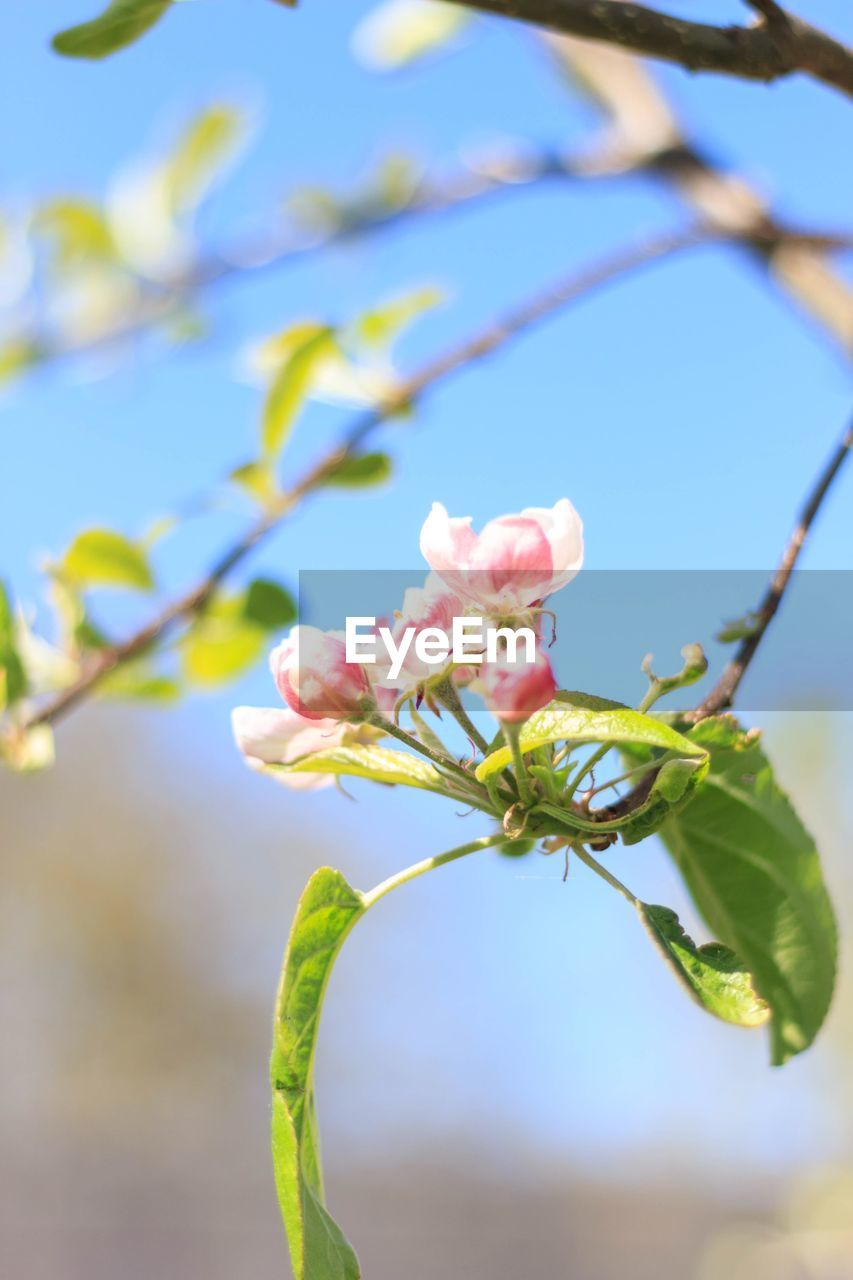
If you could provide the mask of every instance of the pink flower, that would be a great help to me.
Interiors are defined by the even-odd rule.
[[[421,551],[431,568],[440,574],[449,587],[485,613],[498,616],[510,616],[521,613],[569,582],[579,571],[583,561],[583,529],[581,519],[568,499],[562,499],[552,508],[527,508],[517,515],[504,516],[489,522],[478,536],[471,528],[471,517],[451,518],[441,504],[435,502],[422,528],[420,542]]]
[[[325,719],[339,721],[363,718],[373,700],[367,676],[363,665],[346,662],[346,646],[343,636],[308,626],[298,626],[274,649],[270,657],[271,670],[279,692],[289,707],[300,715],[314,721]]]
[[[289,708],[260,708],[241,706],[232,711],[232,727],[237,744],[251,768],[262,771],[267,764],[288,764],[303,756],[340,745],[346,728],[333,720],[307,719]],[[317,789],[331,785],[334,781],[333,774],[274,772],[273,776],[285,786],[300,790]]]
[[[461,598],[449,589],[437,574],[432,573],[427,576],[423,588],[408,588],[405,593],[401,610],[397,613],[390,633],[395,646],[400,646],[408,629],[412,630],[400,671],[393,683],[401,688],[408,689],[440,674],[443,668],[436,664],[427,663],[416,654],[416,639],[420,633],[430,628],[438,628],[448,637],[452,636],[454,618],[465,614],[465,605]],[[391,662],[385,661],[377,673],[377,683],[391,683],[387,672]]]
[[[376,702],[380,712],[386,719],[393,719],[397,701],[403,691],[398,685],[386,686],[374,683],[372,687]]]
[[[541,649],[537,648],[535,661],[527,664],[522,657],[511,662],[504,652],[495,663],[483,664],[480,675],[480,685],[490,710],[502,721],[513,723],[524,721],[551,701],[557,692],[557,686],[549,660]]]

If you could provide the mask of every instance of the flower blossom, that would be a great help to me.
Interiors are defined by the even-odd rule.
[[[427,562],[458,595],[485,614],[507,618],[524,612],[572,580],[583,565],[583,522],[568,499],[563,498],[552,508],[525,508],[520,514],[504,516],[490,521],[478,536],[471,527],[472,517],[451,518],[442,504],[434,503],[421,531],[420,548]]]
[[[414,637],[431,628],[437,628],[449,636],[452,631],[454,617],[462,617],[465,612],[465,603],[455,592],[451,591],[437,574],[430,572],[421,588],[408,588],[405,592],[401,610],[395,614],[391,635],[395,645],[399,645],[408,630],[412,629],[412,638],[408,643],[400,671],[393,683],[402,689],[410,689],[438,675],[440,670],[436,665],[425,662],[417,655]],[[389,672],[390,662],[387,658],[376,670],[373,679],[380,687],[391,683]]]
[[[346,645],[343,637],[337,633],[323,631],[311,626],[296,626],[273,651],[270,657],[271,671],[280,694],[290,708],[306,719],[340,721],[364,718],[374,701],[367,675],[362,665],[346,662]]]
[[[238,746],[250,768],[261,771],[269,764],[289,764],[303,756],[341,745],[347,727],[330,719],[308,719],[289,708],[263,708],[240,706],[232,710],[232,729]],[[333,775],[322,773],[273,771],[273,776],[285,786],[299,790],[313,790],[331,785],[334,781]]]
[[[499,719],[507,723],[518,723],[526,720],[534,713],[551,702],[557,691],[557,684],[549,661],[541,648],[537,647],[535,662],[527,663],[521,657],[511,661],[506,653],[501,654],[496,662],[484,664],[480,671],[479,683],[489,708]]]

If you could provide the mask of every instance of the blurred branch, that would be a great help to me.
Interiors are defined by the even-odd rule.
[[[124,642],[98,650],[78,679],[48,699],[20,726],[22,733],[42,724],[55,723],[94,693],[107,675],[141,655],[180,625],[202,612],[224,579],[311,494],[321,488],[342,464],[356,455],[375,428],[414,405],[448,377],[499,350],[515,338],[567,306],[627,274],[679,252],[726,238],[717,229],[696,225],[683,230],[666,233],[613,253],[594,264],[576,271],[465,340],[449,348],[406,379],[382,403],[357,417],[338,445],[276,499],[275,503],[234,543],[199,583],[170,603]]]
[[[183,310],[194,298],[222,282],[293,266],[323,252],[364,240],[430,216],[458,211],[502,194],[531,189],[550,181],[575,181],[623,177],[641,170],[670,175],[679,183],[688,179],[674,174],[679,149],[674,145],[674,123],[665,144],[649,145],[615,148],[609,144],[584,154],[570,155],[551,150],[514,145],[444,178],[420,181],[405,204],[395,209],[380,206],[347,212],[340,224],[323,231],[291,228],[245,236],[217,252],[206,253],[171,279],[152,289],[126,310],[120,322],[77,338],[54,335],[41,324],[6,335],[8,340],[33,353],[35,365],[101,351],[144,334]],[[828,252],[853,249],[853,233],[799,234],[766,217],[754,196],[748,210],[722,217],[718,192],[716,198],[698,198],[692,202],[703,219],[718,223],[725,232],[742,233],[746,245],[766,257],[771,233],[782,258],[793,263],[812,264]],[[853,349],[853,294],[838,280],[832,293],[824,281],[820,291],[825,301],[826,321],[847,348]],[[552,46],[563,65],[592,61],[590,73],[595,79],[594,55],[617,58],[623,82],[629,65],[645,76],[640,64],[625,56],[574,41],[555,39]],[[619,91],[627,119],[637,122],[648,118],[638,108],[636,85],[629,91]],[[727,201],[735,202],[743,185],[720,175],[719,184],[727,184]],[[657,92],[649,80],[649,92]]]
[[[718,682],[691,716],[695,720],[717,714],[730,706],[741,682],[770,624],[778,610],[807,537],[825,499],[853,448],[853,422],[848,426],[827,464],[819,475],[808,497],[776,571],[761,602],[755,612],[756,621],[754,627],[741,643],[734,658],[726,666]]]
[[[600,41],[677,64],[691,71],[711,71],[747,79],[769,82],[794,73],[804,73],[853,97],[853,50],[809,24],[766,2],[760,6],[762,17],[756,25],[719,27],[684,19],[621,0],[472,0],[451,0],[467,7],[539,25],[559,33]]]
[[[13,334],[14,339],[33,351],[40,363],[101,350],[144,333],[179,312],[197,295],[226,280],[297,265],[301,261],[339,246],[349,245],[429,216],[454,212],[499,194],[528,189],[549,180],[586,177],[585,165],[575,166],[571,159],[554,152],[521,148],[504,153],[487,171],[465,168],[444,178],[419,182],[408,201],[397,209],[383,206],[348,213],[339,224],[323,230],[293,227],[252,234],[236,240],[221,250],[202,255],[178,274],[153,288],[116,324],[77,340],[53,335],[40,326]]]
[[[747,183],[707,157],[684,134],[677,117],[658,84],[639,59],[615,49],[568,37],[542,37],[563,73],[596,102],[609,124],[606,137],[596,145],[596,163],[613,173],[632,168],[657,179],[674,191],[697,215],[730,234],[737,235],[755,263],[763,267],[780,289],[799,307],[805,310],[849,355],[853,354],[853,290],[827,259],[827,252],[843,246],[791,240],[783,223]]]

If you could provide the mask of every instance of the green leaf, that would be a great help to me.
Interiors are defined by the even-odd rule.
[[[75,647],[81,650],[97,650],[109,647],[114,643],[98,623],[81,609],[78,622],[71,628]]]
[[[522,728],[520,736],[521,749],[525,753],[555,742],[611,744],[615,747],[625,744],[640,744],[661,749],[685,758],[701,758],[706,754],[704,748],[656,718],[636,712],[619,703],[576,692],[560,692],[556,699],[534,715]],[[510,748],[505,746],[487,756],[476,769],[476,778],[482,781],[507,767],[512,759]]]
[[[181,684],[172,678],[153,671],[143,663],[131,663],[120,666],[103,680],[99,687],[100,695],[119,700],[146,702],[162,705],[172,704],[181,697]]]
[[[15,703],[25,696],[28,690],[28,679],[23,662],[18,651],[14,610],[4,584],[0,580],[0,710]]]
[[[147,557],[141,546],[114,530],[94,528],[83,532],[74,539],[62,562],[62,570],[70,579],[84,586],[108,585],[144,590],[153,590],[154,581]]]
[[[288,765],[271,765],[271,769],[292,772],[326,773],[360,777],[388,785],[404,785],[427,790],[444,791],[441,775],[430,763],[408,753],[370,745],[337,746],[308,755]]]
[[[287,211],[291,218],[305,228],[327,235],[342,228],[351,218],[352,211],[346,202],[342,201],[333,191],[316,184],[302,184],[289,192],[286,202]]]
[[[0,388],[19,376],[38,365],[43,358],[44,352],[39,344],[27,338],[12,337],[0,346]]]
[[[290,933],[276,1006],[271,1071],[273,1096],[272,1147],[276,1185],[288,1239],[295,1280],[359,1280],[360,1270],[356,1256],[325,1208],[321,1174],[313,1096],[313,1070],[321,1008],[332,967],[346,937],[365,911],[362,894],[351,888],[340,873],[326,866],[314,873],[303,892]]]
[[[268,459],[278,455],[307,396],[319,365],[336,350],[333,330],[327,326],[307,325],[308,332],[289,354],[275,374],[264,406],[261,437],[264,454]]]
[[[638,843],[657,830],[670,812],[684,806],[705,777],[708,770],[708,756],[698,759],[686,759],[676,758],[665,760],[655,776],[648,796],[644,802],[625,819],[621,820],[618,829],[623,843],[627,845]]]
[[[429,724],[420,714],[413,699],[408,702],[407,710],[417,737],[420,742],[433,752],[435,756],[453,760],[452,755],[441,739],[434,731]]]
[[[268,509],[277,497],[279,493],[274,471],[267,461],[251,461],[238,467],[231,472],[228,479],[247,494],[263,509]]]
[[[374,69],[384,71],[396,70],[438,51],[452,40],[471,19],[473,15],[453,5],[432,0],[385,0],[377,8],[370,12],[357,28],[354,38],[354,45],[361,62]]]
[[[755,992],[752,976],[732,950],[716,942],[697,946],[685,933],[675,912],[666,907],[638,902],[637,911],[653,941],[694,999],[710,1013],[726,1022],[745,1027],[755,1027],[764,1024],[770,1015],[769,1007]]]
[[[230,682],[251,668],[260,658],[266,646],[265,630],[236,618],[220,617],[204,615],[187,633],[182,642],[183,669],[188,680],[198,685],[211,687]]]
[[[367,199],[381,210],[393,211],[405,208],[412,200],[416,193],[422,177],[422,170],[412,157],[405,152],[393,151],[386,154],[379,162],[375,173],[369,185]]]
[[[392,476],[392,465],[390,457],[383,452],[371,452],[348,458],[339,465],[325,481],[325,485],[346,488],[364,488],[384,483]]]
[[[290,626],[297,618],[297,605],[291,594],[274,580],[258,578],[250,582],[245,595],[242,615],[246,622],[256,625],[267,631],[277,630]]]
[[[35,219],[35,227],[49,237],[53,245],[57,268],[64,269],[92,262],[113,261],[116,255],[115,244],[106,218],[100,208],[93,202],[71,197],[57,197],[44,203],[38,208]]]
[[[166,164],[165,177],[173,212],[179,213],[195,207],[205,195],[214,180],[238,149],[245,131],[245,118],[240,110],[228,103],[213,103],[197,114],[188,124]]]
[[[66,56],[90,58],[102,58],[134,42],[153,26],[174,2],[174,0],[113,0],[107,9],[97,18],[59,33],[51,42],[55,51]]]
[[[313,1091],[313,1071],[321,1010],[332,967],[348,934],[368,909],[394,889],[426,872],[502,842],[500,834],[483,837],[412,866],[388,878],[365,895],[353,889],[339,872],[325,866],[314,873],[301,896],[291,930],[276,1002],[271,1070],[273,1098],[272,1145],[276,1184],[287,1235],[295,1280],[359,1280],[361,1272],[355,1254],[325,1209]]]
[[[715,637],[718,642],[726,644],[740,641],[753,635],[763,619],[758,613],[751,611],[739,618],[728,621]]]
[[[383,348],[388,347],[411,323],[425,312],[438,306],[444,301],[444,294],[436,286],[425,286],[395,298],[359,316],[353,327],[353,336],[355,340],[369,346]]]
[[[190,305],[176,304],[175,309],[164,316],[160,324],[159,333],[171,343],[180,346],[199,342],[210,335],[210,326],[208,320],[197,310],[193,309]]]
[[[182,655],[185,675],[191,682],[205,686],[215,686],[231,681],[252,667],[262,655],[268,644],[269,632],[290,625],[296,618],[296,604],[292,597],[283,587],[271,580],[259,578],[252,581],[244,591],[230,595],[219,593],[185,635],[182,642]]]
[[[710,751],[710,772],[687,805],[664,823],[659,832],[683,876],[699,910],[714,935],[737,953],[754,977],[755,989],[770,1007],[772,1060],[777,1066],[809,1046],[823,1023],[832,997],[836,966],[836,928],[815,845],[778,785],[755,732],[745,733],[731,716],[700,721],[687,735],[695,747]]]

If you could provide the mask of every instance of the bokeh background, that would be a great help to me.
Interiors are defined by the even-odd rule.
[[[369,1280],[443,1276],[794,1280],[837,1280],[853,1273],[850,979],[845,962],[826,1034],[803,1058],[771,1071],[762,1037],[713,1023],[687,1002],[619,899],[596,880],[537,855],[519,862],[486,854],[406,887],[353,934],[330,991],[319,1054],[318,1094],[333,1213],[356,1244]],[[61,729],[56,769],[27,778],[2,777],[0,1195],[4,1274],[15,1280],[288,1275],[267,1153],[267,1058],[271,1002],[292,909],[310,870],[328,861],[360,887],[477,832],[434,798],[352,786],[355,804],[332,791],[296,797],[245,771],[230,739],[229,707],[275,700],[263,669],[224,691],[161,710],[85,706]],[[441,389],[411,421],[382,433],[397,462],[393,484],[367,496],[318,497],[261,550],[252,566],[293,583],[299,569],[408,569],[417,562],[417,531],[433,500],[477,519],[570,496],[586,521],[588,566],[605,570],[765,568],[773,565],[804,489],[842,428],[851,390],[844,359],[733,251],[715,247],[659,266],[577,307]],[[39,557],[58,553],[86,523],[136,531],[243,462],[257,429],[260,391],[242,376],[241,347],[307,314],[342,320],[398,291],[435,282],[448,297],[404,338],[399,361],[408,368],[543,284],[610,247],[684,219],[666,194],[640,177],[613,184],[543,187],[351,246],[287,272],[231,284],[209,298],[210,335],[190,348],[146,341],[114,355],[41,369],[4,396],[0,510],[1,569],[24,599],[37,599]],[[586,101],[570,93],[529,31],[483,21],[445,55],[381,76],[353,57],[352,32],[369,5],[303,6],[295,14],[257,0],[186,0],[141,44],[98,66],[62,61],[47,48],[49,35],[84,14],[57,0],[4,9],[0,74],[3,199],[22,203],[60,192],[102,192],[127,156],[158,146],[191,111],[222,95],[250,104],[259,125],[254,147],[205,211],[205,238],[254,222],[301,183],[347,187],[392,146],[439,165],[497,136],[572,147],[588,143],[598,124]],[[659,70],[660,79],[696,139],[752,179],[791,220],[821,227],[849,226],[853,200],[850,104],[805,80],[767,88]],[[845,937],[853,924],[849,771],[853,719],[831,712],[769,717],[767,740],[780,774],[821,848]],[[218,508],[181,527],[157,565],[164,597],[193,579],[246,516]],[[827,503],[804,562],[811,568],[851,569],[853,490],[847,476]],[[644,899],[668,903],[694,921],[662,851],[652,842],[619,853],[619,872]],[[294,474],[340,430],[342,410],[312,404],[286,459]],[[811,3],[810,19],[853,38],[853,17],[843,0]],[[678,9],[716,21],[742,18],[741,5],[707,2]],[[115,600],[116,617],[131,626],[137,607]]]

